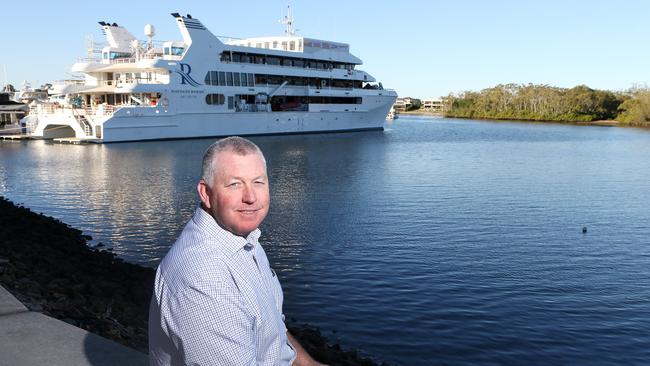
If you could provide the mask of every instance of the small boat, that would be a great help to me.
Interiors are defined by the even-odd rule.
[[[396,110],[395,109],[391,107],[386,118],[386,120],[393,120],[398,118],[398,114]]]
[[[20,126],[20,120],[26,116],[29,110],[29,107],[23,103],[12,100],[11,94],[2,92],[4,93],[0,93],[0,135],[15,135],[27,132]]]

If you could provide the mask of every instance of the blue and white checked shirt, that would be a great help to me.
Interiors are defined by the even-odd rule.
[[[221,228],[210,214],[199,207],[169,252],[158,267],[149,318],[149,347],[150,365],[289,365],[295,360],[295,352],[288,341],[282,313],[283,297],[281,286],[258,240],[260,233],[258,229],[249,234],[247,238],[237,236]]]

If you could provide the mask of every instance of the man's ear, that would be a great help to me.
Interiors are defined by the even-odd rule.
[[[211,204],[210,197],[212,192],[211,191],[206,182],[202,179],[198,182],[197,186],[197,190],[202,203],[206,209],[212,209]]]

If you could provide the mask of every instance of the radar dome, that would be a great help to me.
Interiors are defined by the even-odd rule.
[[[149,24],[146,24],[144,28],[144,32],[145,36],[150,37],[154,37],[155,35],[155,29],[153,25]]]

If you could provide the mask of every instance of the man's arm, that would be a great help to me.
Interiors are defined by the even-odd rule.
[[[326,365],[318,362],[313,359],[305,350],[295,338],[291,335],[288,330],[286,333],[290,343],[293,347],[296,352],[296,357],[294,361],[293,366],[326,366]]]
[[[168,326],[170,338],[175,342],[176,352],[171,364],[200,365],[256,365],[255,338],[252,329],[252,321],[250,317],[245,311],[238,297],[227,284],[219,281],[195,283],[173,295],[168,295],[168,310],[163,321]]]

